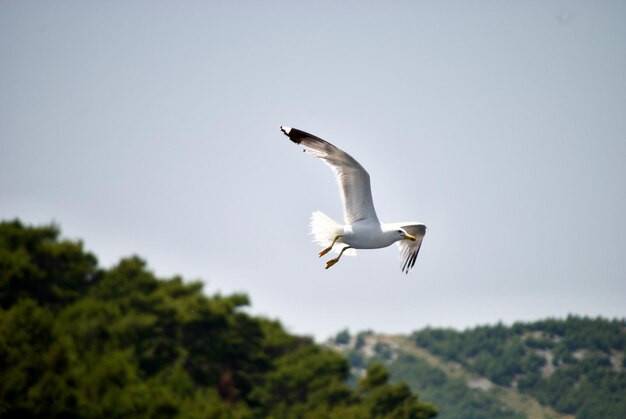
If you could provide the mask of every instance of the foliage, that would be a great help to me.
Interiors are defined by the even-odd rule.
[[[472,418],[491,419],[524,419],[524,415],[512,411],[503,406],[495,396],[488,392],[468,387],[463,379],[449,376],[442,371],[423,360],[406,353],[401,352],[396,360],[388,366],[393,379],[402,380],[408,382],[412,388],[419,388],[421,397],[437,405],[442,418],[453,419],[468,419]]]
[[[370,331],[356,333],[354,340],[348,334],[347,339],[349,345],[336,346],[336,340],[330,341],[329,345],[346,354],[352,370],[351,383],[361,389],[378,381],[384,382],[388,379],[392,382],[406,383],[415,390],[419,389],[421,398],[435,404],[442,418],[453,419],[469,418],[492,419],[524,419],[527,415],[515,412],[505,406],[496,394],[475,388],[470,388],[463,378],[450,376],[437,366],[422,358],[409,353]],[[360,375],[368,368],[368,378],[358,383],[356,379]],[[381,363],[387,365],[388,370],[381,367]]]
[[[124,259],[110,269],[99,268],[95,256],[83,250],[83,243],[61,240],[56,226],[28,227],[14,221],[0,223],[0,417],[108,417],[262,418],[428,418],[436,415],[434,407],[420,403],[405,384],[389,384],[387,371],[380,366],[370,369],[355,390],[346,385],[350,367],[343,356],[315,345],[309,338],[289,335],[277,321],[250,316],[239,309],[250,302],[245,295],[207,296],[202,293],[202,283],[184,282],[181,278],[159,279],[147,269],[144,261],[136,257]]]
[[[343,329],[345,330],[339,332],[336,336],[334,342],[335,340],[335,344],[340,345],[346,345],[350,343],[350,334],[348,330],[349,329]]]
[[[471,371],[483,375],[498,384],[518,389],[560,412],[575,415],[579,418],[626,418],[626,373],[622,364],[626,347],[626,321],[570,316],[563,320],[549,319],[528,324],[518,323],[509,328],[499,324],[495,326],[482,326],[461,332],[449,329],[434,329],[428,328],[413,334],[414,341],[419,346],[443,358],[459,363]]]

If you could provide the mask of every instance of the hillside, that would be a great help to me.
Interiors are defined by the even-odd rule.
[[[425,329],[408,336],[385,336],[366,331],[351,337],[347,331],[339,333],[330,346],[347,354],[356,378],[372,363],[382,362],[390,369],[392,380],[406,381],[419,393],[421,398],[438,406],[441,418],[573,418],[626,418],[626,362],[623,355],[626,345],[626,323],[622,320],[593,319],[571,316],[562,320],[551,319],[532,323],[518,323],[510,327],[500,325],[479,327],[461,332],[448,329]]]
[[[406,384],[390,384],[388,371],[379,365],[372,366],[354,388],[348,385],[349,365],[344,357],[314,343],[311,338],[289,335],[277,321],[251,316],[239,309],[249,303],[246,295],[206,296],[201,283],[184,281],[180,278],[159,279],[147,269],[145,262],[136,257],[125,258],[109,270],[99,267],[95,256],[83,250],[83,243],[61,240],[56,226],[29,227],[16,221],[0,223],[0,417],[57,418],[125,418],[130,417],[163,418],[428,418],[437,415],[434,407],[419,402]]]

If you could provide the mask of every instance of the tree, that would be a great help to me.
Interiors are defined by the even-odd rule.
[[[349,365],[343,356],[318,346],[310,338],[289,335],[278,322],[248,315],[240,309],[250,303],[248,297],[242,294],[205,296],[200,282],[186,282],[180,277],[158,279],[138,256],[126,258],[110,269],[100,269],[94,256],[83,250],[82,243],[61,240],[56,226],[28,227],[14,220],[0,225],[0,417],[93,418],[130,417],[241,418],[286,417],[306,418],[431,417],[437,414],[433,407],[421,404],[407,388],[378,379],[370,390],[360,392],[347,386]]]
[[[348,330],[349,329],[344,329],[337,334],[335,338],[335,343],[338,345],[348,345],[350,342],[350,334]]]

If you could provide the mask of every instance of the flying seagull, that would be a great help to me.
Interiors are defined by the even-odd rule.
[[[359,162],[348,154],[327,141],[295,128],[281,126],[281,130],[293,142],[303,147],[305,151],[323,160],[333,171],[337,180],[343,205],[344,221],[343,225],[317,210],[313,213],[311,219],[311,232],[314,236],[314,241],[325,248],[319,252],[320,258],[333,249],[340,254],[327,262],[326,270],[337,263],[343,254],[355,254],[355,249],[367,249],[384,248],[396,242],[400,252],[402,272],[408,273],[414,265],[426,232],[426,225],[414,222],[381,223],[375,211],[372,198],[369,175]]]

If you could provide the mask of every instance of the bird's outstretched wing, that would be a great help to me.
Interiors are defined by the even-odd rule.
[[[298,129],[281,126],[282,132],[289,137],[291,141],[302,146],[304,150],[323,160],[334,171],[339,187],[343,206],[345,222],[349,224],[365,220],[379,222],[373,204],[369,175],[359,162],[345,152],[328,142]]]
[[[401,268],[403,272],[408,273],[415,264],[422,242],[426,232],[426,225],[419,223],[393,223],[415,237],[416,241],[402,240],[396,242],[400,252],[401,264]]]

